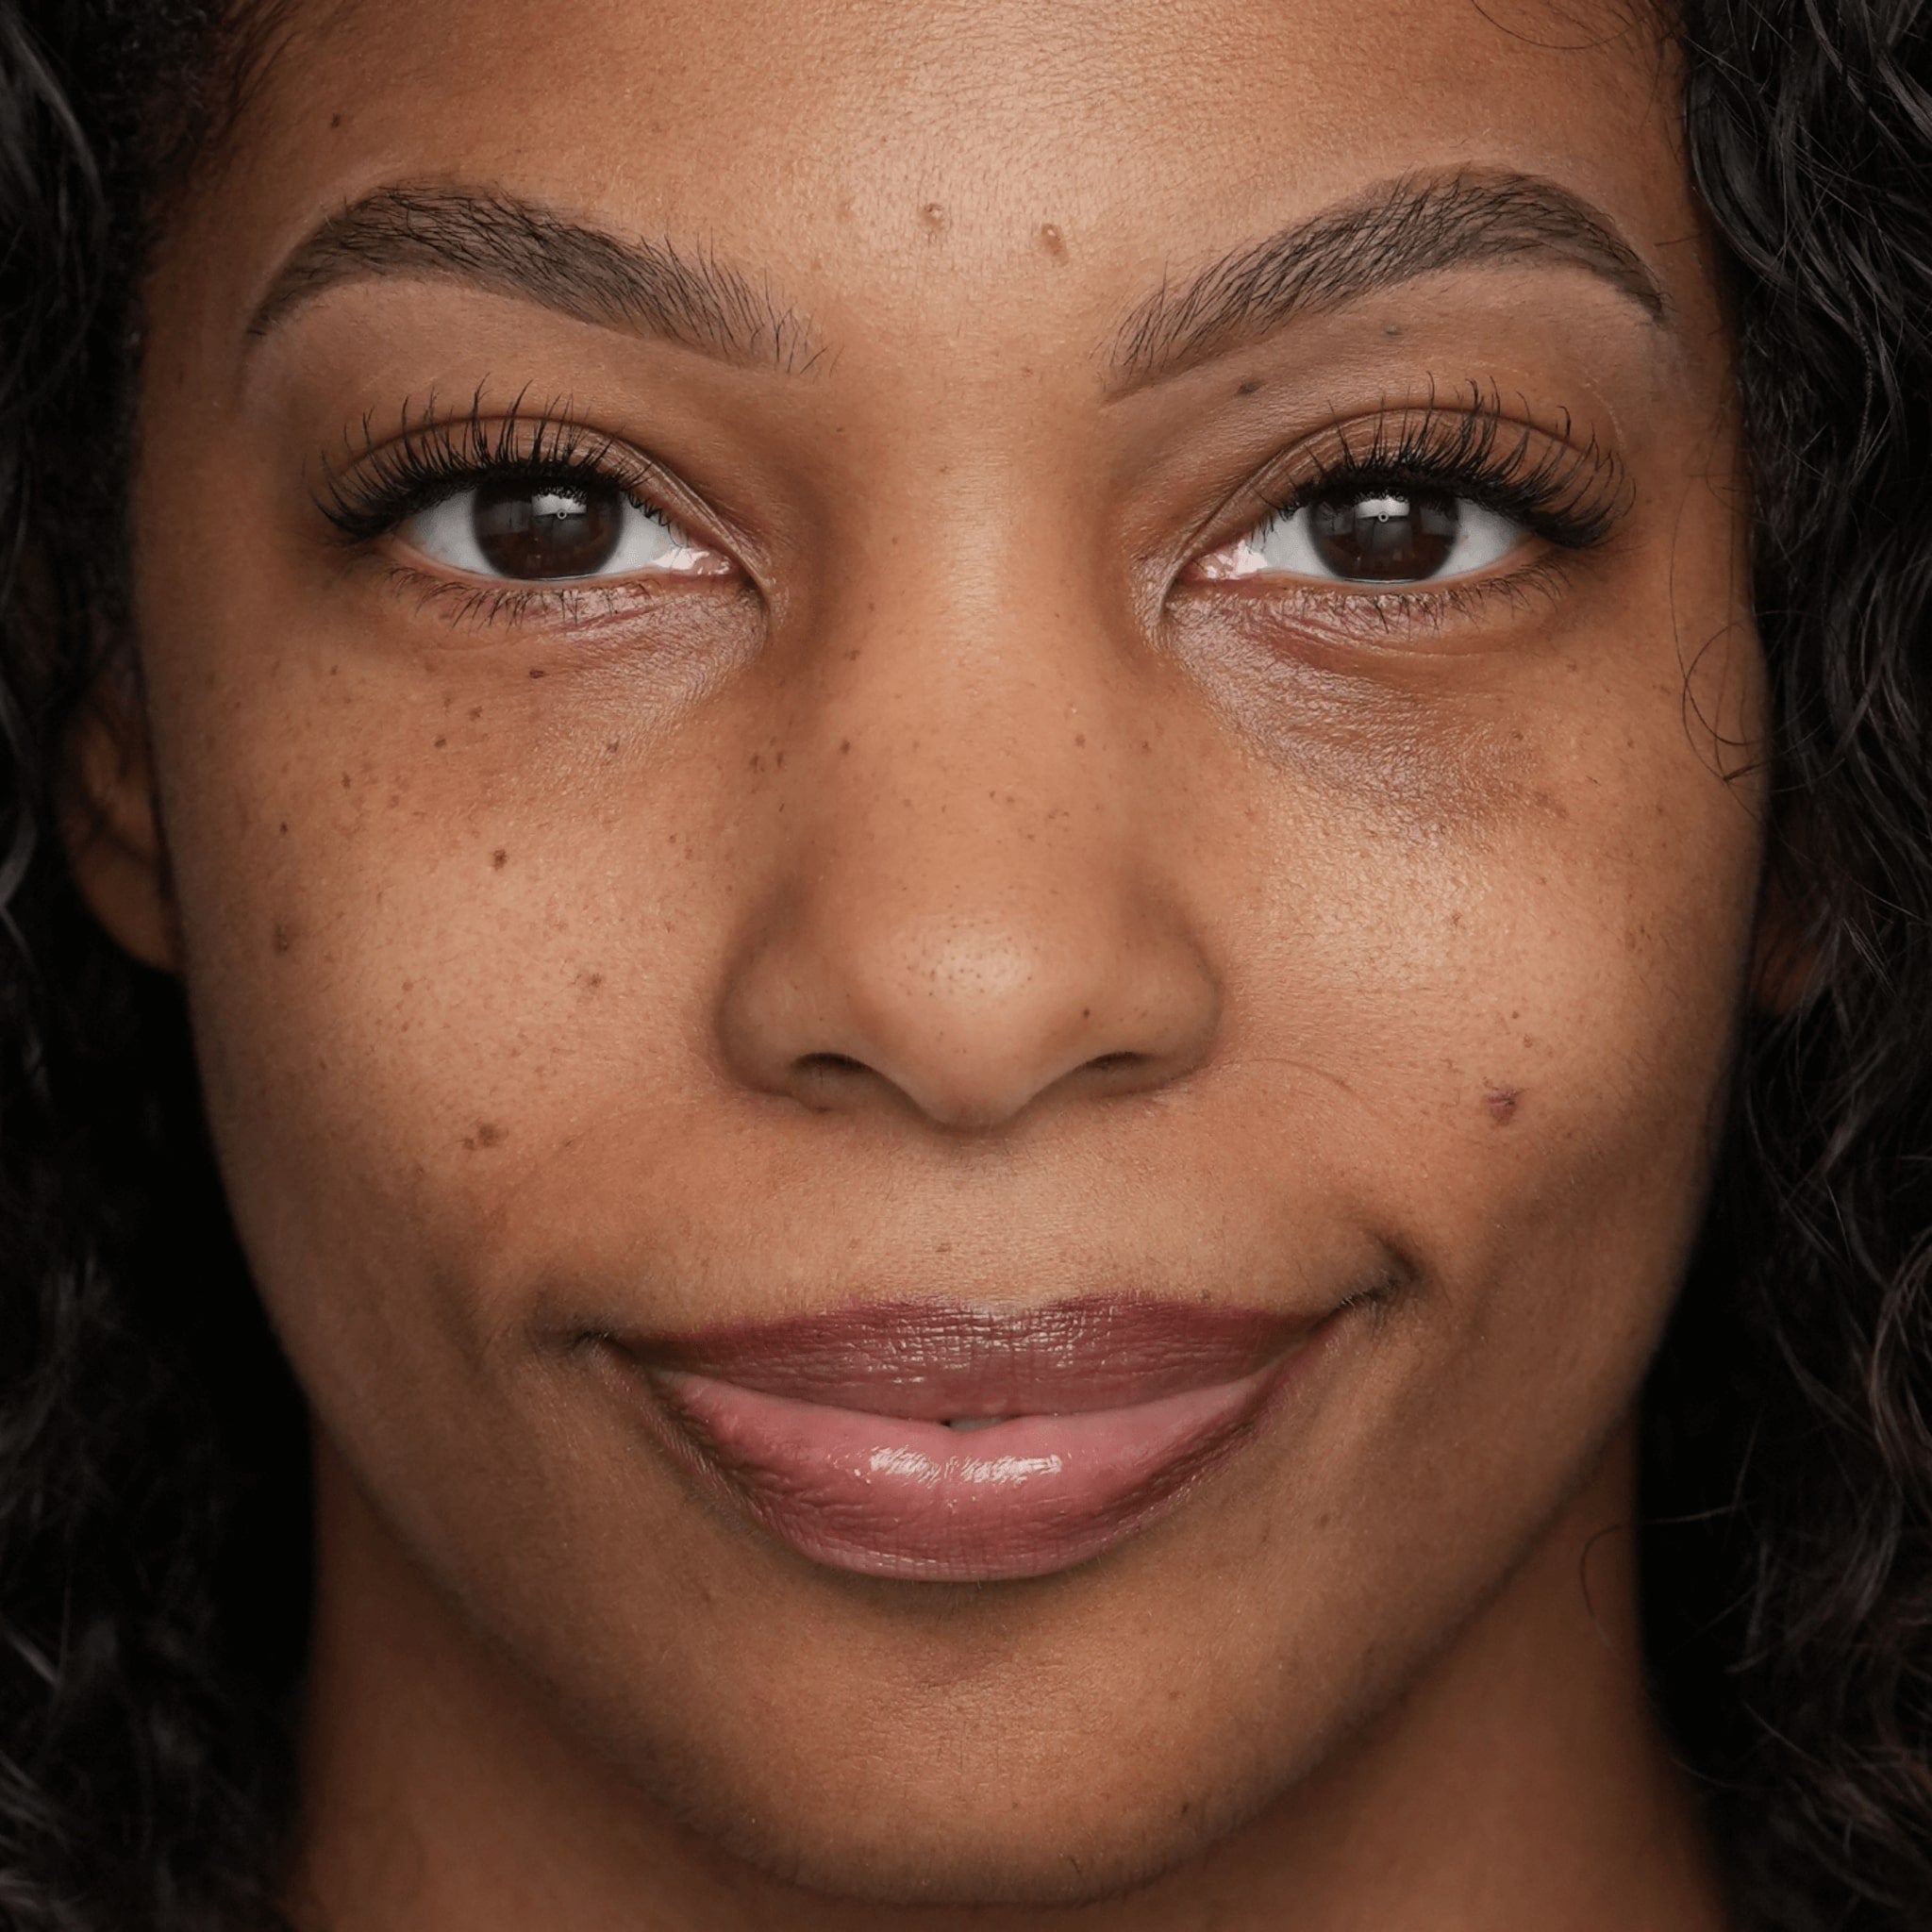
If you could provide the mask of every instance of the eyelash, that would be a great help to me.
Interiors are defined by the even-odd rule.
[[[432,400],[414,423],[406,408],[397,435],[376,445],[365,420],[360,449],[346,471],[325,456],[319,508],[347,544],[361,546],[386,536],[408,518],[457,492],[487,482],[512,481],[537,489],[587,482],[617,487],[638,509],[666,517],[662,473],[616,439],[575,424],[559,405],[530,415],[520,397],[501,418],[486,418],[479,394],[461,417],[440,416]]]
[[[1551,437],[1507,414],[1498,392],[1472,383],[1465,399],[1446,405],[1433,393],[1421,408],[1387,411],[1366,422],[1367,445],[1350,440],[1360,425],[1338,425],[1331,447],[1302,450],[1274,464],[1255,490],[1264,515],[1288,516],[1321,499],[1387,491],[1461,496],[1515,521],[1559,550],[1583,552],[1604,541],[1628,508],[1629,488],[1621,462],[1592,441],[1577,445],[1567,411]],[[1297,463],[1304,472],[1284,495],[1269,481]]]
[[[1338,425],[1327,446],[1304,447],[1277,461],[1251,490],[1259,517],[1288,516],[1326,496],[1407,491],[1462,496],[1514,520],[1560,552],[1584,553],[1605,541],[1628,508],[1630,491],[1622,464],[1593,441],[1575,444],[1567,412],[1551,437],[1507,414],[1497,392],[1474,384],[1453,404],[1431,395],[1420,408],[1388,410],[1362,423]],[[319,508],[347,545],[365,547],[454,492],[487,481],[512,480],[537,488],[589,481],[616,487],[641,510],[664,516],[666,490],[658,468],[615,439],[575,423],[561,405],[527,412],[521,395],[501,417],[485,417],[480,392],[460,416],[438,415],[433,397],[413,423],[406,406],[397,434],[377,444],[364,421],[359,450],[343,469],[325,455]],[[457,586],[408,566],[396,571],[433,596],[460,595],[460,617],[491,624],[549,614],[568,622],[613,606],[614,586]],[[1481,583],[1321,591],[1367,614],[1393,619],[1462,610],[1474,599],[1521,591],[1530,573],[1519,572]],[[1282,472],[1300,469],[1291,490],[1279,489]]]

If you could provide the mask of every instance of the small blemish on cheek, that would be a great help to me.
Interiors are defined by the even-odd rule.
[[[275,955],[285,955],[291,952],[294,943],[293,928],[286,922],[278,921],[274,924],[272,930],[272,946]]]
[[[1261,378],[1248,378],[1238,385],[1236,393],[1241,396],[1248,396],[1257,393],[1264,386]]]
[[[491,854],[491,861],[492,869],[501,871],[507,864],[508,856],[507,848],[496,848]]]
[[[1520,1089],[1491,1089],[1485,1096],[1486,1106],[1494,1125],[1501,1127],[1508,1124],[1516,1117],[1521,1102]]]
[[[937,235],[945,228],[946,219],[942,205],[930,201],[920,208],[920,220],[929,233]]]
[[[1057,261],[1064,261],[1067,255],[1067,247],[1059,228],[1052,224],[1044,224],[1038,230],[1040,244],[1048,255]]]
[[[482,1122],[477,1124],[474,1133],[464,1138],[462,1144],[465,1151],[474,1152],[492,1148],[501,1143],[506,1137],[506,1130],[496,1124]]]

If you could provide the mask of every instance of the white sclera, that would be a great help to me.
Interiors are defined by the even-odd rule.
[[[504,582],[581,581],[642,574],[719,575],[729,563],[712,549],[694,544],[688,535],[660,512],[642,508],[621,495],[620,530],[612,551],[594,570],[553,578],[525,578],[507,575],[491,565],[483,550],[475,527],[476,488],[462,489],[415,513],[400,525],[398,534],[432,561],[457,572]],[[582,498],[578,491],[535,489],[529,494],[538,514],[562,514]]]
[[[1438,582],[1473,575],[1505,559],[1522,541],[1526,532],[1519,522],[1465,498],[1453,498],[1457,520],[1456,537],[1439,567],[1425,575],[1408,579],[1342,575],[1324,563],[1314,539],[1311,505],[1272,515],[1244,536],[1202,561],[1202,575],[1216,580],[1276,575],[1329,583],[1383,586],[1413,582]],[[1379,504],[1388,504],[1392,513],[1405,498],[1365,495],[1357,500],[1357,512],[1374,516]]]

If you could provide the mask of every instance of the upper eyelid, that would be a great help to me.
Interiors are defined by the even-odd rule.
[[[1550,497],[1552,510],[1581,516],[1585,510],[1607,529],[1620,518],[1628,501],[1627,479],[1616,452],[1603,448],[1592,435],[1579,444],[1566,413],[1560,432],[1504,410],[1497,395],[1472,384],[1468,405],[1443,408],[1432,391],[1423,405],[1382,409],[1338,421],[1270,458],[1242,486],[1258,517],[1298,508],[1339,480],[1410,476],[1463,483],[1465,494],[1476,495],[1485,483],[1500,496],[1524,493]],[[1306,471],[1291,489],[1285,490],[1297,464]],[[1339,461],[1324,454],[1324,439],[1329,450],[1340,447]],[[1386,440],[1392,430],[1399,439],[1392,448]],[[1530,453],[1541,446],[1541,457],[1531,461]]]
[[[747,532],[685,483],[675,471],[625,437],[597,427],[560,404],[525,411],[521,393],[505,408],[486,412],[478,397],[460,411],[440,410],[433,395],[413,418],[406,401],[396,430],[377,440],[366,420],[347,459],[325,450],[318,507],[350,542],[373,541],[412,512],[492,475],[518,472],[603,475],[642,505],[686,528],[694,540],[724,552],[757,582],[759,549]],[[425,480],[421,494],[406,508],[391,508],[404,482],[398,467],[425,453],[441,476]],[[380,480],[388,468],[389,488]]]
[[[633,476],[641,481],[671,480],[660,464],[618,439],[599,434],[588,448],[573,442],[545,448],[544,436],[577,427],[553,420],[533,424],[537,439],[525,449],[502,441],[487,445],[460,443],[459,437],[488,432],[492,425],[440,418],[406,425],[392,435],[370,442],[343,464],[325,451],[322,458],[323,482],[332,501],[355,500],[374,503],[406,482],[398,467],[427,452],[438,474],[417,478],[425,489],[446,481],[446,493],[455,493],[467,480],[508,472],[603,475],[617,482]],[[515,419],[505,418],[503,428],[513,435]]]

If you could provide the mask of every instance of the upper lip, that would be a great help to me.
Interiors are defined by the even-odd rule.
[[[607,1336],[608,1343],[640,1368],[699,1374],[797,1400],[917,1420],[1076,1412],[1120,1407],[1246,1377],[1306,1342],[1324,1317],[1238,1307],[1124,1296],[1091,1295],[1026,1307],[991,1307],[931,1300],[874,1302],[782,1319],[659,1334]]]

